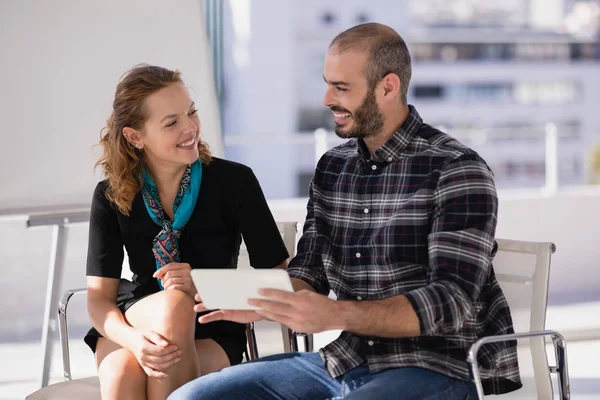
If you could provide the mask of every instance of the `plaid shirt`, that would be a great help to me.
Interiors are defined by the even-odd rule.
[[[423,123],[415,108],[410,105],[410,114],[399,130],[380,148],[370,155],[362,139],[353,139],[327,152],[319,161],[311,184],[303,235],[298,245],[298,253],[287,268],[290,276],[304,280],[324,296],[332,290],[339,300],[379,300],[402,294],[408,298],[420,321],[421,336],[393,339],[361,336],[345,331],[333,342],[320,350],[327,370],[333,378],[366,361],[372,373],[396,367],[419,367],[464,380],[470,380],[466,359],[469,346],[483,336],[513,333],[512,322],[508,305],[493,272],[491,262],[496,250],[495,234],[498,201],[492,172],[479,155],[450,136]],[[521,388],[515,342],[485,345],[478,355],[485,393],[502,393]]]

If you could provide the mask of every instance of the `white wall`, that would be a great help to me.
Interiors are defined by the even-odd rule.
[[[547,198],[536,195],[522,195],[507,193],[500,193],[499,218],[496,237],[535,241],[549,241],[556,244],[557,249],[552,259],[549,301],[562,303],[580,301],[600,300],[600,276],[598,272],[600,268],[600,193],[599,187],[590,187],[583,191],[569,190]]]
[[[533,191],[528,193],[523,191],[505,191],[499,193],[499,218],[496,237],[510,239],[536,241],[549,241],[556,244],[557,250],[552,259],[549,299],[550,303],[564,303],[600,300],[600,241],[600,187],[591,187],[583,189],[575,189],[562,192],[550,197],[545,197]],[[271,201],[270,205],[275,218],[282,221],[297,221],[303,224],[305,216],[306,199]]]
[[[121,74],[136,64],[144,62],[180,70],[198,105],[203,132],[215,155],[222,155],[221,130],[200,0],[113,0],[91,1],[63,0],[1,0],[0,5],[0,48],[2,52],[0,67],[0,140],[0,209],[80,203],[89,203],[94,184],[100,179],[100,170],[95,175],[92,169],[100,150],[91,147],[99,141],[99,133],[110,113],[115,89]]]

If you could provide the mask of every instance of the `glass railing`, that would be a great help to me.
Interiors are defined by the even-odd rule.
[[[600,143],[600,135],[583,135],[578,126],[563,126],[551,123],[533,127],[479,128],[456,128],[438,127],[480,153],[495,174],[496,184],[499,190],[524,189],[539,190],[546,194],[551,194],[564,187],[587,184],[594,181],[593,176],[600,172],[593,169],[594,143]],[[226,158],[246,164],[254,169],[268,198],[276,199],[306,197],[308,185],[317,161],[328,149],[345,142],[330,131],[320,128],[313,131],[264,136],[256,135],[225,135],[224,140]]]

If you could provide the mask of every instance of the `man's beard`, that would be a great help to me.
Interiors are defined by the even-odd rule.
[[[343,131],[341,126],[336,125],[335,130],[336,134],[342,138],[365,138],[378,135],[382,131],[384,123],[384,119],[376,103],[374,89],[374,88],[368,92],[359,108],[352,114],[352,119],[354,122],[354,127],[348,131]],[[348,112],[349,111],[333,106],[335,107],[331,107],[332,111]]]

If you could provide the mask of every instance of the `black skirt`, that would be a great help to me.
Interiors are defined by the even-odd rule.
[[[223,348],[229,359],[231,365],[241,364],[246,348],[246,342],[245,325],[227,321],[219,321],[201,325],[196,317],[195,339],[212,339]],[[120,279],[119,288],[117,298],[117,306],[123,314],[132,306],[141,299],[157,292],[155,288],[148,288],[140,287],[128,280]],[[84,338],[85,343],[89,346],[91,350],[95,353],[97,341],[102,336],[93,326],[88,332]],[[198,317],[205,313],[198,313]]]

